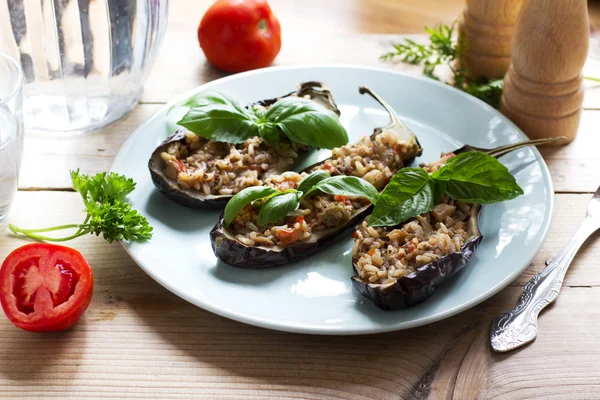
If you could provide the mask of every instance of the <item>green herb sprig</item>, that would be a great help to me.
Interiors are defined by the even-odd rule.
[[[197,135],[216,141],[238,144],[256,136],[261,137],[269,146],[278,147],[282,137],[286,137],[292,141],[314,147],[331,149],[347,144],[348,140],[347,132],[341,124],[336,114],[312,100],[298,97],[288,97],[280,99],[267,109],[253,107],[249,108],[243,107],[234,99],[219,93],[207,93],[192,97],[183,106],[190,107],[187,113],[177,124],[186,128]]]
[[[474,80],[469,77],[465,68],[464,56],[467,45],[462,34],[455,41],[456,22],[449,26],[441,24],[431,28],[424,28],[429,35],[429,44],[421,44],[406,38],[404,42],[393,44],[394,50],[381,56],[382,60],[386,61],[398,58],[403,62],[418,65],[423,64],[423,74],[430,78],[439,80],[435,69],[442,64],[448,66],[453,76],[453,86],[482,100],[494,107],[499,108],[502,91],[503,79],[491,80],[486,79]],[[453,64],[458,60],[458,65]]]
[[[135,189],[135,182],[131,179],[115,173],[99,173],[91,177],[77,171],[71,171],[72,188],[81,194],[87,215],[83,223],[63,225],[49,228],[37,229],[23,229],[10,224],[9,228],[15,234],[21,234],[33,239],[41,241],[60,242],[68,241],[87,234],[103,235],[104,239],[110,243],[116,240],[122,240],[133,241],[149,239],[152,235],[152,229],[145,217],[139,214],[126,200],[127,195]],[[74,234],[63,237],[50,237],[39,234],[63,229],[76,229]]]
[[[375,206],[369,222],[373,226],[393,226],[421,214],[431,211],[435,205],[439,202],[444,194],[456,200],[468,203],[488,204],[512,199],[522,195],[523,191],[507,168],[495,158],[481,152],[465,152],[449,159],[447,163],[431,175],[421,168],[403,168],[393,177],[380,196]]]
[[[229,226],[235,217],[243,208],[257,200],[261,201],[258,219],[258,225],[263,226],[271,224],[289,215],[298,209],[301,200],[318,192],[336,195],[364,197],[374,204],[379,199],[379,194],[376,188],[365,180],[352,176],[337,176],[331,177],[327,171],[316,171],[309,175],[301,181],[297,189],[290,189],[283,191],[270,187],[249,187],[236,194],[228,203],[224,211],[224,220],[225,226]]]
[[[271,187],[252,187],[242,190],[229,201],[224,212],[224,226],[229,226],[237,214],[248,205],[256,201],[260,202],[258,225],[263,226],[271,224],[293,213],[299,207],[301,200],[317,192],[338,195],[364,197],[375,205],[370,220],[371,226],[394,226],[409,219],[432,210],[445,194],[456,200],[468,203],[488,204],[512,199],[522,195],[523,191],[507,168],[495,158],[484,153],[475,151],[459,154],[449,159],[443,166],[431,175],[422,168],[403,168],[392,178],[381,194],[368,182],[360,178],[351,176],[338,176],[330,177],[328,171],[315,171],[301,181],[297,189],[281,191]]]

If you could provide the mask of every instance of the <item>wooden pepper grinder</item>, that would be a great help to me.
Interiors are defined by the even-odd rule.
[[[504,80],[504,86],[501,104],[501,111],[525,132],[532,139],[547,137],[566,136],[570,142],[575,136],[578,129],[584,92],[582,70],[588,52],[589,36],[589,24],[586,0],[525,0],[513,34],[511,64]]]
[[[466,7],[463,12],[462,20],[459,25],[459,34],[463,35],[467,46],[464,56],[464,63],[471,76],[475,78],[484,77],[495,79],[502,78],[505,74],[510,63],[511,41],[513,31],[523,0],[466,0]]]

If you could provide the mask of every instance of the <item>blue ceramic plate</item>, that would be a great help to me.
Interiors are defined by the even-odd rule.
[[[389,102],[399,115],[417,135],[424,149],[423,155],[414,164],[436,160],[442,151],[451,151],[465,144],[488,148],[527,139],[522,132],[498,112],[477,99],[436,81],[385,70],[346,66],[309,66],[305,67],[271,68],[235,75],[209,83],[181,96],[133,132],[116,157],[112,169],[135,179],[137,187],[130,197],[134,207],[147,217],[154,229],[153,239],[145,243],[122,243],[130,255],[144,271],[173,293],[204,309],[241,322],[278,330],[318,334],[363,334],[399,330],[430,323],[461,312],[485,300],[506,286],[522,272],[538,252],[547,233],[553,210],[553,189],[548,169],[538,151],[532,148],[523,149],[500,158],[517,179],[526,194],[514,200],[482,207],[480,226],[484,239],[471,263],[423,304],[406,310],[385,313],[352,289],[351,238],[300,262],[268,270],[247,270],[231,267],[218,261],[210,250],[209,231],[218,218],[219,212],[187,209],[165,198],[153,186],[147,166],[148,160],[154,148],[166,138],[173,128],[165,116],[170,107],[197,92],[210,89],[229,93],[244,103],[275,97],[290,91],[301,81],[318,80],[328,83],[342,112],[342,120],[352,142],[389,122],[386,114],[374,100],[358,93],[358,85],[368,86]],[[329,151],[321,151],[306,163],[327,157]]]

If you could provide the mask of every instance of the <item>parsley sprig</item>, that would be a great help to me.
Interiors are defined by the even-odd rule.
[[[135,189],[135,182],[130,178],[114,173],[99,173],[91,177],[77,171],[71,171],[72,188],[81,194],[87,215],[83,223],[62,225],[54,227],[39,229],[22,229],[10,224],[9,228],[15,234],[22,234],[30,238],[41,241],[62,242],[74,239],[87,234],[103,235],[104,239],[111,243],[115,240],[123,240],[132,241],[149,239],[152,235],[152,229],[145,217],[139,214],[126,200],[127,195]],[[63,229],[77,229],[72,235],[61,237],[50,237],[39,234]]]
[[[403,62],[416,65],[423,65],[423,74],[430,78],[440,80],[435,71],[438,66],[445,65],[449,68],[453,76],[453,86],[482,100],[495,108],[499,108],[502,91],[503,79],[491,80],[486,79],[474,80],[469,77],[464,66],[464,55],[467,45],[462,34],[455,40],[456,23],[449,26],[441,24],[431,28],[424,28],[429,35],[429,44],[421,44],[411,39],[406,39],[401,43],[393,44],[394,50],[381,56],[382,60],[387,61],[398,58]]]

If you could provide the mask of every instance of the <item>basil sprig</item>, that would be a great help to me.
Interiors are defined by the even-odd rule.
[[[256,200],[266,198],[281,193],[281,192],[276,189],[271,187],[256,186],[246,188],[238,193],[228,202],[224,212],[224,219],[227,227],[236,215],[249,204]]]
[[[434,184],[429,174],[423,168],[403,168],[392,178],[382,193],[370,218],[369,223],[374,226],[393,226],[411,217],[430,211],[435,206]]]
[[[522,195],[523,191],[506,167],[493,157],[481,152],[466,152],[450,158],[446,164],[433,174],[428,174],[425,170],[418,168],[403,168],[393,177],[380,196],[369,221],[371,226],[393,226],[421,214],[431,211],[444,193],[456,200],[468,203],[488,204],[512,199]]]
[[[265,202],[260,209],[257,222],[259,226],[264,226],[281,219],[297,210],[300,204],[301,197],[302,193],[295,191],[286,193],[285,192],[272,197]]]
[[[450,158],[444,167],[435,172],[432,177],[435,181],[444,183],[445,192],[453,199],[468,203],[488,204],[511,199],[524,193],[516,182],[514,177],[510,174],[507,168],[493,157],[481,152],[469,152],[458,156]]]
[[[177,124],[186,128],[197,135],[214,141],[238,144],[256,136],[261,137],[270,147],[278,147],[282,135],[295,142],[314,147],[331,149],[347,144],[348,140],[347,133],[334,112],[311,100],[298,97],[288,97],[280,99],[266,110],[259,108],[247,108],[242,106],[235,100],[221,93],[207,93],[192,97],[183,105],[190,108],[186,114]]]
[[[409,219],[432,210],[445,194],[456,200],[468,203],[488,204],[512,199],[522,195],[523,191],[506,167],[493,157],[481,152],[466,152],[450,158],[446,164],[433,174],[429,174],[423,168],[403,168],[394,176],[381,194],[368,182],[355,176],[329,176],[328,172],[321,170],[314,172],[301,181],[297,190],[289,189],[283,192],[271,187],[252,187],[242,190],[229,201],[224,212],[224,225],[229,226],[234,217],[245,207],[255,201],[262,201],[257,224],[263,226],[271,224],[296,211],[302,199],[319,192],[335,195],[354,196],[367,198],[375,206],[369,222],[373,226],[394,226]]]
[[[258,225],[263,226],[269,225],[289,215],[299,208],[301,200],[318,192],[337,195],[364,197],[373,203],[377,202],[379,195],[376,188],[365,180],[352,176],[337,176],[331,177],[328,172],[320,170],[314,172],[301,181],[297,190],[291,189],[282,192],[270,187],[252,187],[244,189],[237,194],[228,202],[224,212],[224,220],[225,226],[229,226],[236,215],[249,204],[257,200],[262,202],[258,217]]]

